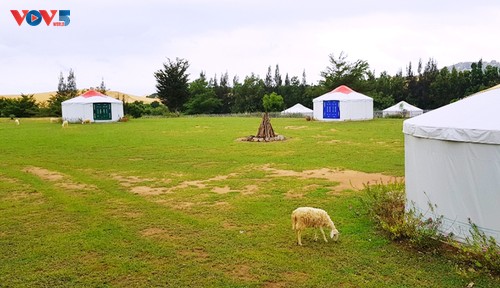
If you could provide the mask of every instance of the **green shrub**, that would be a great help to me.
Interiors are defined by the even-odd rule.
[[[484,232],[480,230],[478,226],[469,219],[469,223],[471,227],[470,232],[470,237],[465,238],[465,243],[461,243],[454,241],[449,241],[450,245],[458,249],[460,253],[457,254],[459,260],[463,261],[472,265],[477,268],[480,268],[498,274],[500,273],[500,247],[494,238],[490,236],[486,236]]]
[[[442,217],[430,217],[424,220],[424,215],[413,208],[408,209],[405,213],[406,202],[405,189],[405,185],[404,181],[396,181],[388,184],[378,183],[374,185],[366,185],[365,188],[366,195],[363,200],[371,217],[375,220],[378,226],[393,240],[405,240],[418,247],[425,249],[437,248],[447,238],[438,232],[438,230],[442,223]],[[434,207],[430,206],[430,212],[434,212]]]
[[[437,216],[435,212],[436,206],[429,203],[429,210],[432,216],[427,218],[413,207],[405,211],[406,204],[405,191],[405,186],[403,181],[397,181],[395,182],[386,184],[382,183],[370,186],[366,185],[364,190],[365,194],[362,199],[366,206],[368,212],[371,217],[384,232],[393,240],[404,241],[418,248],[437,251],[452,248],[454,252],[452,256],[462,262],[472,265],[476,268],[484,269],[489,272],[499,274],[500,272],[500,247],[496,242],[495,238],[486,236],[476,225],[469,220],[471,228],[470,232],[471,236],[465,239],[465,243],[460,243],[453,239],[453,235],[444,235],[438,230],[441,228],[443,216]]]

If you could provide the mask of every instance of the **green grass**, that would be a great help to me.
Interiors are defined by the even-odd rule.
[[[285,142],[262,143],[239,142],[235,139],[257,133],[259,118],[208,118],[138,119],[125,123],[81,125],[75,124],[64,129],[46,119],[22,119],[19,127],[6,118],[0,120],[0,287],[9,287],[343,287],[463,287],[472,281],[479,287],[499,287],[500,279],[460,269],[456,264],[441,256],[419,253],[389,241],[375,228],[360,201],[361,192],[329,193],[336,183],[323,179],[303,179],[295,177],[272,177],[262,167],[299,171],[324,168],[353,170],[404,176],[404,148],[401,119],[388,119],[365,122],[327,123],[285,118],[271,120],[274,130],[288,138]],[[303,236],[304,247],[297,247],[289,215],[297,206],[319,206],[329,212],[341,233],[340,241],[336,243],[313,242],[311,230]],[[216,193],[214,188],[230,188],[226,193]],[[303,197],[287,197],[289,191],[297,192]],[[34,173],[34,167],[45,173]]]

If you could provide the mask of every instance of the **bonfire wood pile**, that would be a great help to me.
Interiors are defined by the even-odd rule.
[[[263,114],[263,116],[262,121],[260,125],[256,136],[253,135],[249,136],[244,139],[245,141],[260,142],[278,141],[282,141],[286,138],[282,135],[277,135],[274,131],[273,127],[272,127],[268,113],[267,112]]]

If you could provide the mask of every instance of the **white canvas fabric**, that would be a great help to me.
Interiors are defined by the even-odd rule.
[[[383,110],[383,117],[389,116],[392,115],[403,115],[403,113],[407,113],[408,114],[403,116],[414,117],[423,114],[423,110],[419,108],[404,101],[400,101],[400,102],[394,105]]]
[[[373,119],[373,99],[370,97],[363,94],[359,93],[344,85],[341,85],[335,89],[318,97],[313,99],[313,115],[314,119],[325,121],[334,121],[357,120],[369,120]],[[326,118],[323,117],[323,101],[338,100],[339,102],[340,118],[336,119]]]
[[[299,103],[291,107],[282,111],[281,114],[301,114],[305,116],[313,116],[313,110],[306,107]]]
[[[500,104],[500,87],[482,92],[414,118],[404,121],[403,128],[405,135],[405,173],[407,204],[407,209],[413,207],[428,217],[443,217],[444,224],[442,228],[443,233],[451,232],[459,239],[464,239],[469,236],[469,220],[480,228],[486,235],[491,236],[500,242],[500,161],[500,114],[495,111]],[[435,205],[433,214],[429,205]]]

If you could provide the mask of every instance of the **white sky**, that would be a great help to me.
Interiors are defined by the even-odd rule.
[[[264,78],[270,65],[274,76],[274,68],[278,63],[283,79],[286,73],[300,78],[305,69],[308,82],[316,84],[321,74],[329,64],[328,56],[333,53],[337,57],[343,50],[348,56],[348,61],[366,60],[377,75],[384,70],[393,75],[400,70],[404,72],[410,60],[415,70],[420,57],[424,63],[430,58],[435,59],[440,67],[465,61],[500,60],[500,39],[498,35],[500,24],[500,1],[494,0],[458,1],[454,0],[386,0],[353,0],[345,1],[323,0],[141,0],[0,0],[0,94],[37,93],[57,90],[60,71],[66,79],[70,67],[75,71],[77,87],[81,89],[99,85],[102,78],[109,89],[142,96],[154,93],[156,81],[153,75],[167,59],[184,58],[190,62],[190,80],[196,79],[203,70],[209,78],[227,72],[231,80],[236,75],[242,80],[252,72]],[[71,24],[66,27],[47,27],[43,22],[35,28],[24,22],[20,27],[9,10],[33,10],[71,10]]]

